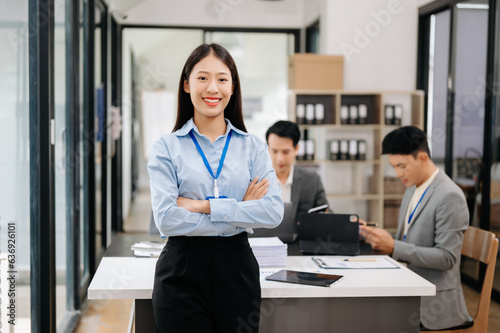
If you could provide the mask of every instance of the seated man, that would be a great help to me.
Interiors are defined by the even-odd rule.
[[[318,174],[297,166],[293,164],[298,153],[300,134],[299,128],[296,124],[289,121],[278,121],[267,130],[266,139],[273,165],[278,179],[278,183],[281,188],[283,202],[292,202],[294,207],[295,217],[294,221],[298,221],[298,214],[302,212],[306,212],[310,209],[321,205],[328,204],[322,182]]]
[[[420,316],[422,328],[435,330],[449,328],[464,324],[470,320],[467,311],[461,286],[460,273],[460,264],[463,235],[469,224],[469,214],[464,194],[456,184],[431,161],[426,134],[415,126],[406,126],[393,131],[386,136],[382,143],[382,154],[387,154],[389,162],[396,171],[396,175],[404,183],[407,188],[402,199],[397,232],[394,239],[386,230],[367,226],[360,226],[360,233],[374,249],[390,255],[396,260],[407,263],[409,269],[436,285],[436,296],[422,297]]]

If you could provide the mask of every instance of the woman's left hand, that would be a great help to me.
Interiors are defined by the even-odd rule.
[[[248,187],[244,197],[242,201],[257,200],[261,199],[268,192],[268,188],[270,184],[270,182],[268,178],[264,178],[263,180],[259,182],[259,178],[255,177],[251,182]]]
[[[195,213],[199,213],[210,214],[211,210],[210,209],[210,202],[207,200],[196,200],[183,197],[179,197],[177,200],[177,204],[178,206],[186,209],[191,212]]]

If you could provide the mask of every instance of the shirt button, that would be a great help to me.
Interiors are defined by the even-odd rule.
[[[227,220],[228,218],[228,216],[224,216],[224,220]]]

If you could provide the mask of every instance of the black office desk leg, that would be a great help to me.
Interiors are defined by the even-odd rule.
[[[142,333],[155,333],[156,331],[151,299],[135,299],[135,331]]]

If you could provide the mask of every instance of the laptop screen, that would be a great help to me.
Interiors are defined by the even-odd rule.
[[[278,237],[284,242],[293,242],[297,235],[297,225],[295,220],[294,222],[295,214],[292,202],[284,202],[284,213],[282,222],[275,228],[270,229],[264,228],[253,228],[253,234],[249,234],[249,237]]]
[[[359,217],[354,214],[313,214],[301,213],[299,216],[299,228],[300,248],[302,253],[355,255],[360,253],[359,240]]]

